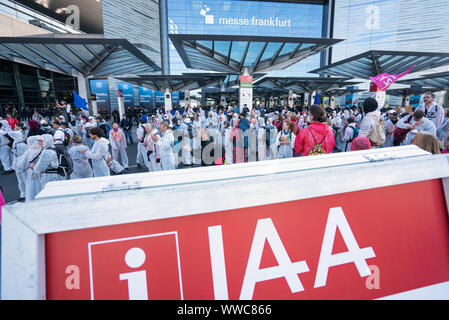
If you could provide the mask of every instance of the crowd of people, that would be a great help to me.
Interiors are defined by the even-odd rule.
[[[102,116],[88,116],[81,112],[77,114],[60,112],[49,119],[38,113],[25,122],[20,121],[9,110],[0,120],[0,160],[4,169],[3,174],[16,174],[20,193],[20,201],[32,201],[48,182],[64,179],[78,179],[129,173],[129,162],[127,150],[129,145],[137,145],[136,163],[139,168],[150,171],[171,170],[195,166],[226,165],[238,163],[289,158],[414,144],[434,154],[446,152],[449,132],[449,111],[436,104],[432,93],[427,93],[421,106],[409,113],[405,108],[393,109],[380,109],[375,99],[367,98],[361,107],[330,110],[318,105],[290,109],[284,106],[275,111],[260,106],[249,109],[246,105],[240,110],[239,106],[221,107],[213,109],[198,107],[164,112],[159,109],[153,114],[142,112],[135,129],[136,123],[133,115],[124,114],[122,119],[106,119]]]

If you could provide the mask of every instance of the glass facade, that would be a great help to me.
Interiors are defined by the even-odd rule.
[[[73,99],[72,90],[77,90],[76,79],[72,77],[45,70],[34,68],[26,65],[5,61],[0,64],[0,105],[10,105],[19,106],[23,103],[26,107],[35,107],[40,108],[54,105],[56,99],[64,99],[69,103],[73,103]]]
[[[272,36],[323,38],[323,21],[324,9],[323,5],[299,3],[271,2],[235,0],[168,0],[168,31],[172,34],[198,34]],[[305,76],[307,72],[320,65],[320,55],[318,54],[282,71],[271,72],[270,75],[295,76]],[[186,69],[174,46],[170,42],[170,74],[179,74],[192,71],[198,72],[199,70]],[[246,45],[232,47],[231,58],[237,59],[245,53]],[[227,55],[229,44],[224,41],[214,49]],[[266,48],[265,55],[272,55],[277,49],[275,43]],[[258,57],[247,55],[247,61],[254,60]],[[262,45],[254,42],[253,46]],[[282,50],[289,50],[288,46]]]
[[[449,45],[449,27],[447,20],[449,13],[448,0],[442,0],[426,1],[418,0],[335,0],[334,37],[347,40],[334,46],[332,50],[332,62],[336,62],[370,50],[416,51],[429,52],[446,52]],[[402,98],[389,97],[392,104],[401,104]],[[428,70],[424,74],[448,70],[448,66],[440,69]],[[367,89],[369,84],[362,88]]]

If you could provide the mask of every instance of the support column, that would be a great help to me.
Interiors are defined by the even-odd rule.
[[[245,67],[243,71],[243,75],[240,78],[239,102],[240,112],[243,110],[245,103],[247,107],[250,111],[252,109],[253,99],[253,89],[252,85],[253,81],[253,77],[249,74],[249,68]]]
[[[371,96],[378,102],[378,109],[384,108],[386,96],[386,91],[382,91],[379,89],[375,83],[371,82],[370,89]]]
[[[294,91],[290,90],[288,92],[288,107],[293,108],[293,92]]]
[[[91,95],[89,79],[82,77],[77,77],[78,92],[79,96],[83,98],[87,103],[88,101],[88,107]],[[89,114],[93,113],[92,112],[92,108],[89,108]],[[67,110],[67,112],[70,112],[70,110]],[[86,111],[85,111],[86,113],[88,112]]]
[[[410,102],[411,96],[404,96],[403,99],[403,103],[402,101],[403,106],[410,106]]]
[[[272,108],[274,107],[274,97],[272,96],[270,96],[269,101],[269,107]]]
[[[190,107],[191,103],[190,102],[190,90],[186,90],[184,91],[185,103],[185,108],[186,108]]]
[[[122,118],[125,113],[124,101],[123,94],[122,90],[118,89],[117,90],[117,94],[118,108],[120,119],[122,119]]]
[[[330,108],[334,109],[335,107],[335,96],[330,96],[330,103],[329,101]]]

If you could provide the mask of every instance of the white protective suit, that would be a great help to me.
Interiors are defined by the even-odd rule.
[[[73,171],[71,175],[71,179],[92,178],[93,176],[93,171],[89,163],[88,159],[86,155],[81,152],[85,150],[89,151],[88,147],[81,143],[77,144],[73,144],[68,150],[69,155],[71,156],[73,163]]]
[[[143,126],[145,125],[141,124],[137,127],[136,131],[137,141],[137,149],[136,164],[144,165],[149,168],[148,160],[146,156],[146,148],[144,144],[144,143],[139,142],[143,139],[144,139],[145,131]]]
[[[8,120],[0,120],[0,123],[2,123],[2,127],[0,129],[0,160],[2,164],[5,171],[9,171],[12,170],[12,162],[13,158],[12,156],[11,149],[8,145],[10,142],[4,135],[9,133],[13,131],[12,130],[9,125],[7,121]]]
[[[45,171],[48,169],[57,169],[59,165],[58,157],[56,152],[54,149],[50,149],[53,147],[53,136],[45,133],[42,137],[44,141],[44,149],[40,155],[34,168],[34,172],[40,174],[41,184],[42,190],[46,185],[49,182],[62,180],[61,176],[56,173],[46,173]]]
[[[266,128],[266,134],[268,134],[269,132],[270,138],[270,143],[268,147],[267,159],[271,159],[272,160],[277,159],[278,149],[278,147],[276,143],[278,132],[277,128],[272,124],[272,119],[268,117],[267,123],[268,121]]]
[[[108,164],[106,162],[109,156],[109,144],[108,140],[104,138],[100,138],[99,140],[94,142],[92,149],[85,154],[87,158],[92,159],[93,173],[94,177],[110,176],[110,172]]]
[[[286,135],[282,129],[277,135],[276,144],[278,146],[278,150],[277,159],[292,158],[293,156],[293,152],[296,136],[293,132],[290,132]],[[289,141],[289,144],[281,145],[281,141]]]
[[[224,133],[224,140],[225,154],[225,158],[226,164],[233,164],[233,142],[231,139],[231,135],[232,131],[231,127],[228,126],[225,130]]]
[[[17,166],[18,170],[22,172],[26,172],[25,192],[25,196],[26,202],[33,201],[35,197],[42,189],[41,183],[40,174],[36,172],[32,169],[28,167],[36,163],[41,152],[43,151],[39,144],[38,140],[41,139],[41,136],[32,136],[27,139],[27,144],[28,148],[21,158],[18,159]]]
[[[113,129],[112,129],[109,134],[109,141],[111,146],[113,159],[117,161],[119,161],[119,153],[121,158],[123,167],[128,170],[129,166],[127,152],[126,153],[127,145],[126,138],[122,130],[123,129],[118,129],[117,132]]]
[[[150,134],[149,133],[146,137],[145,141],[146,151],[145,155],[146,155],[148,159],[148,151],[151,151],[148,162],[148,169],[150,172],[161,171],[161,162],[157,163],[156,160],[158,157],[160,160],[159,149],[156,144],[152,139]]]
[[[259,127],[257,139],[258,157],[258,161],[262,161],[266,160],[267,156],[267,150],[265,122],[263,118],[259,118]]]
[[[24,141],[23,133],[20,131],[14,131],[9,133],[9,134],[14,140],[12,151],[13,158],[12,167],[15,171],[16,176],[18,181],[18,186],[20,194],[20,198],[26,198],[26,170],[18,167],[19,159],[24,155],[28,148],[27,144]]]
[[[156,143],[159,148],[161,162],[161,166],[163,171],[168,170],[174,170],[175,168],[175,162],[173,153],[174,137],[172,131],[168,129],[163,135],[162,137],[158,136],[159,138],[157,142]]]

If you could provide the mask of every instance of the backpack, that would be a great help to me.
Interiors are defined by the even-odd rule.
[[[64,140],[63,142],[64,146],[67,146],[72,143],[72,140],[69,134],[70,133],[68,133],[64,131]]]
[[[351,142],[356,138],[359,136],[360,128],[357,126],[356,125],[353,129],[353,136],[351,140],[348,142]]]
[[[318,144],[310,128],[308,128],[310,133],[311,134],[315,144],[308,154],[308,156],[322,155],[326,154],[326,152],[323,147],[322,144],[327,136],[328,134],[328,133],[323,137],[322,141]]]
[[[385,130],[383,123],[376,121],[376,123],[373,132],[367,137],[370,141],[373,146],[381,146],[385,143],[386,139],[386,135]]]
[[[59,166],[58,164],[58,168],[50,168],[45,171],[45,173],[55,173],[63,177],[68,177],[73,171],[73,162],[69,154],[65,149],[66,148],[50,148],[50,149],[55,151],[57,155]]]
[[[394,130],[393,137],[393,145],[396,146],[400,146],[400,145],[405,139],[410,130],[411,129],[398,128],[398,127]],[[405,123],[409,123],[409,125],[411,120],[413,116],[413,115],[410,115]]]

